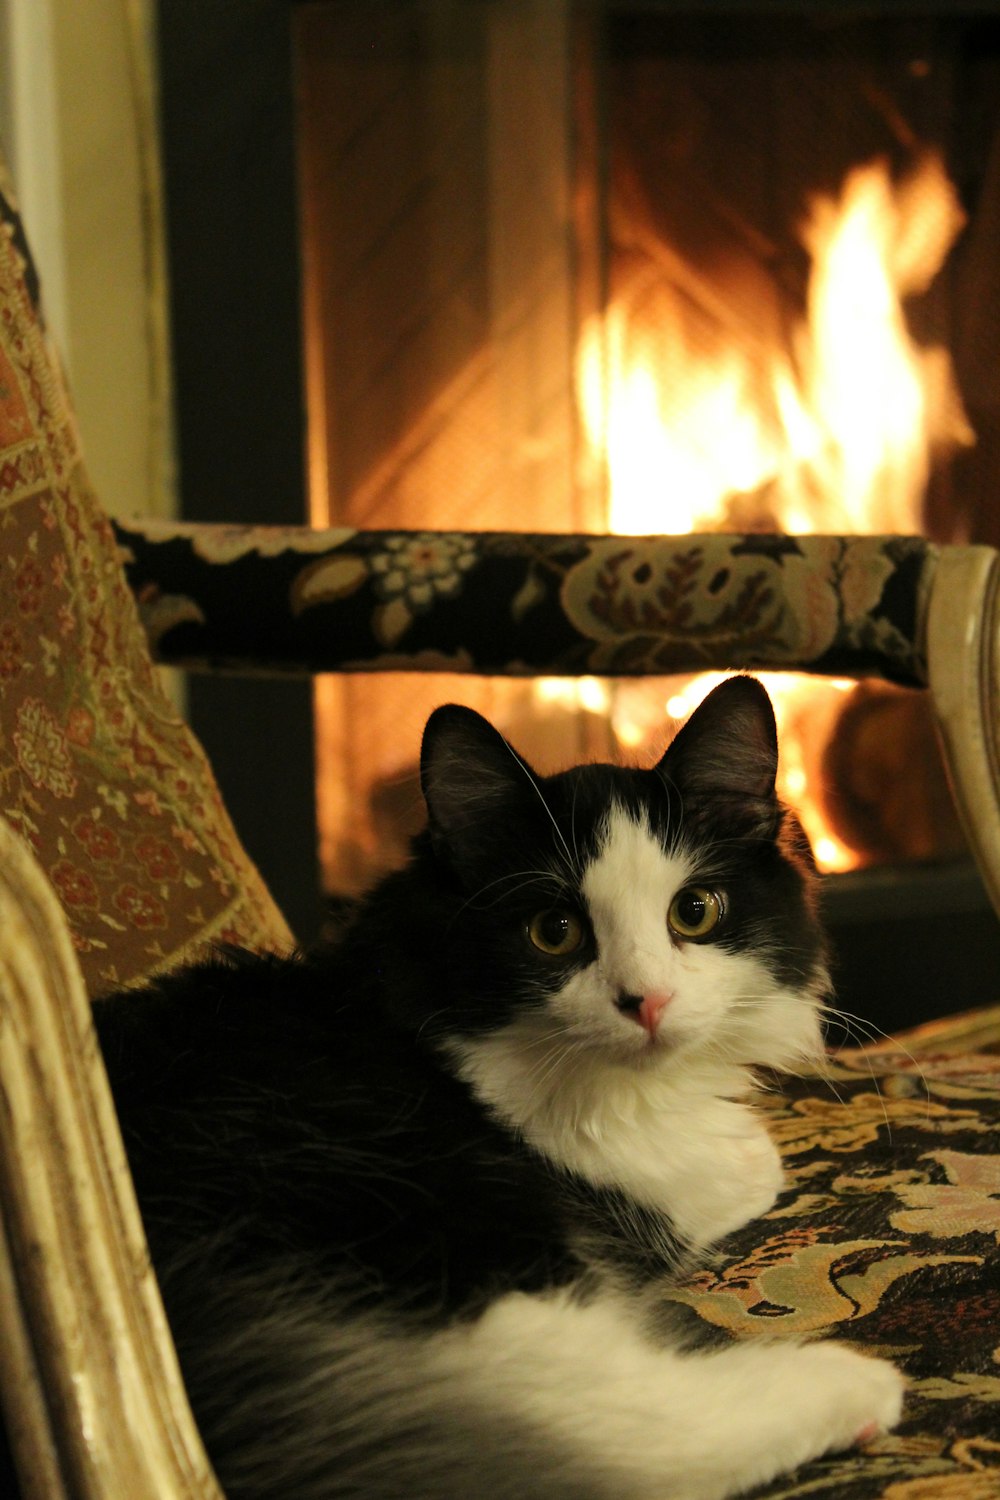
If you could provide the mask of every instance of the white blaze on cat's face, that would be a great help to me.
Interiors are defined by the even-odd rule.
[[[596,961],[573,977],[553,1001],[553,1011],[574,1022],[578,1033],[587,1022],[595,1027],[595,1036],[636,1049],[669,1041],[675,1044],[709,1030],[715,1005],[694,1004],[692,977],[704,968],[704,951],[690,955],[677,947],[668,929],[667,914],[671,900],[694,876],[690,859],[683,852],[667,853],[645,823],[639,823],[617,807],[609,815],[598,857],[586,868],[581,884],[597,947]],[[635,1011],[620,1007],[623,996],[654,1002],[649,1026],[639,1024]]]
[[[647,825],[617,807],[610,812],[597,856],[585,870],[581,885],[596,944],[595,961],[573,975],[549,1002],[550,1013],[564,1022],[571,1038],[641,1055],[652,1049],[683,1047],[710,1037],[754,997],[764,998],[775,985],[765,966],[752,956],[704,942],[685,941],[673,935],[667,920],[671,902],[698,874],[692,857],[682,849],[667,851]],[[641,1017],[636,1008],[638,1001],[647,1002]]]

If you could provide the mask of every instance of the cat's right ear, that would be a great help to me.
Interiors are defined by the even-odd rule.
[[[774,710],[764,686],[754,677],[742,674],[725,679],[705,697],[667,748],[658,768],[686,791],[710,797],[735,797],[764,802],[774,802],[778,755]]]
[[[458,705],[445,705],[432,712],[424,731],[421,753],[421,784],[428,811],[430,833],[435,847],[446,850],[462,874],[463,867],[478,865],[482,850],[482,834],[485,824],[496,826],[517,815],[538,793],[533,770],[490,723],[473,709]]]

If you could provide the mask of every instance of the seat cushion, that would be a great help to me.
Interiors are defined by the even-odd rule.
[[[992,1053],[929,1053],[888,1046],[869,1052],[844,1052],[831,1058],[826,1077],[788,1081],[768,1097],[769,1125],[786,1161],[787,1187],[773,1209],[726,1240],[713,1266],[697,1271],[675,1295],[701,1322],[740,1338],[832,1336],[895,1361],[910,1379],[902,1424],[858,1450],[829,1457],[760,1491],[769,1500],[981,1500],[1000,1495],[1000,1057]]]
[[[0,567],[5,582],[0,597],[0,810],[31,846],[62,900],[91,995],[177,963],[216,941],[280,948],[291,944],[289,931],[234,831],[203,752],[162,688],[151,660],[109,523],[88,482],[70,404],[39,315],[34,274],[5,174],[0,171]]]

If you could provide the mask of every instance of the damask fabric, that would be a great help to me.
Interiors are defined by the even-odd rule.
[[[307,529],[153,524],[118,526],[129,578],[157,659],[194,668],[225,667],[296,671],[441,670],[509,675],[666,673],[714,668],[797,668],[848,675],[877,673],[904,684],[926,684],[921,635],[922,609],[937,554],[932,545],[917,537],[814,537],[710,535],[640,538],[503,533],[311,531]]]
[[[793,1081],[767,1097],[768,1122],[789,1169],[787,1189],[771,1212],[730,1238],[714,1265],[688,1280],[675,1297],[708,1324],[743,1338],[833,1336],[894,1360],[910,1379],[903,1424],[857,1451],[816,1462],[760,1492],[776,1500],[1000,1500],[1000,1057],[985,1054],[915,1058],[901,1051],[883,1054],[843,1053],[832,1059],[825,1078]]]
[[[0,811],[31,846],[62,902],[91,994],[180,961],[213,939],[258,947],[286,947],[292,941],[283,921],[239,843],[200,747],[160,688],[123,570],[113,532],[88,483],[72,415],[56,363],[49,354],[33,296],[35,285],[19,224],[0,173],[0,571]]]

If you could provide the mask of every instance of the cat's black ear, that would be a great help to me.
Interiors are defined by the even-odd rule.
[[[474,710],[460,705],[445,705],[432,712],[424,732],[421,754],[421,783],[428,811],[431,836],[436,846],[444,845],[458,864],[476,863],[484,827],[514,817],[538,795],[534,772],[491,724]]]
[[[657,769],[685,792],[709,796],[774,801],[778,754],[776,726],[770,699],[760,682],[749,676],[735,676],[724,681],[703,700],[669,746]]]

